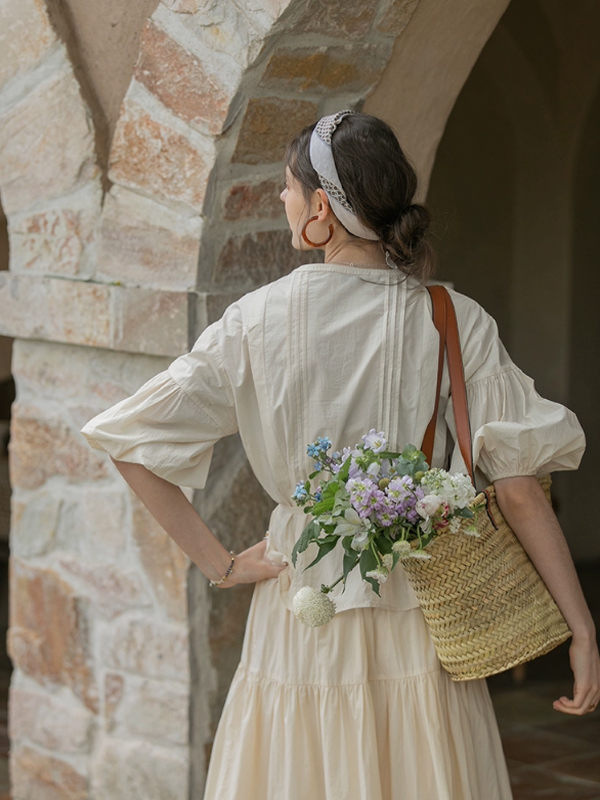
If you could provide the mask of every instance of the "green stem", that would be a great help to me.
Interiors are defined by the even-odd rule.
[[[381,566],[382,564],[380,557],[374,546],[374,542],[372,539],[370,545],[372,551],[376,558],[378,565]]]
[[[323,591],[326,593],[330,592],[339,582],[343,580],[343,574],[330,586],[326,586]]]

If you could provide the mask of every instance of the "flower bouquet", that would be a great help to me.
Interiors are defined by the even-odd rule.
[[[385,434],[372,429],[362,439],[362,443],[328,455],[333,443],[328,437],[320,437],[307,447],[307,454],[314,459],[314,470],[305,482],[297,485],[293,498],[312,518],[295,544],[292,553],[292,563],[314,542],[319,552],[306,569],[315,565],[341,542],[344,551],[341,575],[332,585],[321,585],[320,592],[308,586],[298,590],[293,601],[294,613],[301,622],[315,627],[330,621],[336,612],[335,603],[327,596],[340,581],[346,582],[348,574],[358,565],[362,577],[379,596],[381,586],[402,558],[430,559],[425,547],[439,534],[463,532],[477,536],[477,527],[461,525],[462,520],[475,517],[475,490],[468,476],[429,467],[422,452],[413,445],[407,445],[401,453],[388,451]],[[318,486],[313,491],[312,482],[318,478]]]

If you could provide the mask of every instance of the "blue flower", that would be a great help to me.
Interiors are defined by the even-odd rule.
[[[319,461],[315,461],[314,464],[314,470],[315,470],[319,471],[323,469],[323,464]]]
[[[317,491],[315,494],[315,500],[316,502],[320,502],[322,499],[322,494],[321,490],[317,490]]]
[[[307,453],[310,458],[318,458],[321,453],[320,447],[315,443],[307,445]]]
[[[316,444],[318,445],[321,450],[325,453],[332,445],[331,439],[328,437],[318,437]]]
[[[307,492],[304,484],[301,482],[298,483],[292,496],[292,497],[296,502],[299,505],[303,504],[307,499],[308,497],[308,492]]]

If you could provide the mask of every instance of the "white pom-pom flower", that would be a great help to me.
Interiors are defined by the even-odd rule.
[[[403,540],[396,540],[392,546],[393,551],[400,554],[400,557],[405,557],[409,555],[411,551],[411,546],[409,541]]]
[[[304,586],[295,595],[293,599],[293,610],[296,617],[302,623],[311,627],[316,627],[330,622],[336,612],[336,605],[328,596],[328,595],[309,586]]]

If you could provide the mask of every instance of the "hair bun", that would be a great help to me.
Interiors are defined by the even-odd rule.
[[[382,233],[382,238],[391,256],[405,271],[410,273],[416,265],[424,260],[430,262],[434,260],[434,252],[426,237],[431,223],[431,212],[425,205],[418,203],[408,205],[397,218]]]

